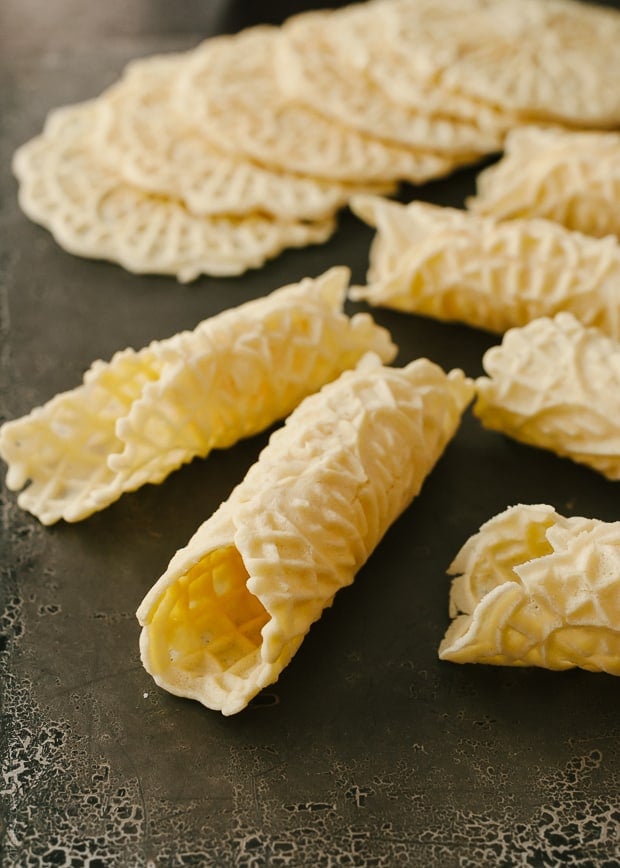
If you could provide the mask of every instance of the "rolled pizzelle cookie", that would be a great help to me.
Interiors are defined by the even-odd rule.
[[[350,318],[342,311],[349,275],[348,268],[337,266],[315,279],[308,278],[203,321],[197,328],[149,345],[137,352],[130,348],[117,353],[110,362],[96,361],[86,373],[81,385],[54,398],[25,417],[5,423],[0,429],[0,455],[9,466],[6,485],[14,491],[23,488],[17,503],[48,525],[58,520],[79,521],[147,482],[158,483],[182,464],[258,432],[289,413],[304,398],[354,364],[370,350],[389,363],[397,352],[388,332],[363,313]]]
[[[569,313],[561,313],[552,318],[541,318],[520,329],[510,329],[504,336],[502,344],[488,350],[483,357],[483,366],[489,376],[476,379],[477,398],[473,411],[484,427],[501,432],[522,442],[549,450],[592,468],[612,480],[620,480],[620,344],[593,328],[586,328]]]
[[[351,199],[353,212],[378,230],[371,247],[367,286],[351,288],[350,296],[354,299],[446,321],[459,321],[472,326],[499,333],[542,316],[552,316],[561,311],[569,311],[586,325],[595,326],[616,339],[620,339],[620,307],[617,302],[620,282],[620,243],[614,236],[600,239],[573,232],[551,221],[541,219],[500,221],[461,210],[415,201],[405,205],[379,197],[362,195]]]
[[[448,570],[454,577],[450,597],[450,616],[454,619],[439,647],[440,658],[454,662],[539,667],[560,670],[576,667],[620,675],[620,522],[607,522],[579,517],[564,518],[548,505],[516,505],[489,520],[466,543]]]
[[[369,353],[358,366],[303,401],[271,439],[257,461],[231,495],[172,559],[168,568],[146,596],[136,614],[143,627],[140,643],[143,664],[159,686],[177,695],[192,698],[227,715],[240,711],[263,687],[275,682],[298,648],[308,630],[339,589],[350,584],[388,528],[413,499],[457,429],[461,415],[472,396],[472,384],[459,369],[447,373],[427,359],[419,359],[402,369],[382,367],[377,357]]]
[[[561,224],[571,230],[598,237],[612,234],[620,236],[620,136],[617,132],[579,131],[528,126],[516,128],[507,135],[503,158],[477,175],[477,194],[467,200],[467,207],[475,213],[494,216],[499,219],[544,218]]]

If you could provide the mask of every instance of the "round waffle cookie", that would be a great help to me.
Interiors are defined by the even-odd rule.
[[[569,229],[598,237],[620,234],[620,134],[611,132],[581,131],[526,126],[515,129],[507,136],[503,158],[478,175],[476,196],[467,199],[467,207],[476,213],[506,219],[539,217],[560,223]]]
[[[553,318],[541,317],[523,327],[507,330],[501,345],[488,349],[483,358],[483,366],[487,375],[476,380],[477,398],[474,413],[486,427],[538,448],[544,448],[588,466],[613,480],[620,480],[620,344],[595,328],[587,328],[568,312],[560,312]]]
[[[401,56],[406,70],[417,80],[422,78],[526,117],[557,121],[578,126],[616,126],[620,121],[620,92],[617,83],[620,78],[620,15],[617,11],[569,0],[445,0],[437,4],[429,0],[389,0],[378,13],[383,16],[385,37]]]
[[[442,2],[419,0],[414,7],[396,2],[359,3],[331,12],[325,21],[322,36],[339,65],[345,65],[350,77],[360,77],[378,87],[392,101],[417,113],[439,116],[483,126],[488,130],[503,131],[515,124],[515,118],[511,113],[503,111],[496,106],[470,96],[457,89],[449,89],[436,79],[432,72],[433,68],[416,49],[426,27],[440,28],[445,35],[457,20],[478,4],[472,1],[446,0]],[[420,38],[406,29],[407,17],[418,9],[416,28]]]
[[[425,87],[416,106],[406,105],[394,100],[364,70],[358,70],[348,62],[347,18],[339,20],[337,12],[331,13],[318,12],[302,14],[290,20],[284,29],[284,39],[280,40],[276,57],[280,85],[292,98],[333,119],[368,135],[378,135],[387,140],[415,148],[433,150],[443,154],[464,156],[483,154],[500,150],[503,136],[513,120],[492,112],[484,112],[482,107],[468,119],[450,116],[450,96],[440,89]]]
[[[457,663],[473,663],[509,666],[538,666],[553,670],[577,668],[620,675],[620,633],[618,617],[618,599],[620,591],[620,522],[608,522],[576,516],[565,518],[547,504],[517,504],[487,521],[462,547],[448,571],[454,577],[450,595],[450,615],[453,619],[439,648],[439,657]]]
[[[259,211],[284,220],[317,220],[332,216],[360,187],[266,168],[250,160],[234,156],[209,142],[179,109],[174,98],[174,80],[191,54],[185,53],[150,57],[130,64],[120,82],[107,91],[98,102],[98,117],[93,145],[101,159],[117,169],[124,179],[148,192],[180,198],[194,215],[204,216],[217,214],[238,215]],[[382,189],[388,193],[391,185],[383,184]]]
[[[260,214],[249,214],[242,217],[199,217],[191,214],[180,200],[148,194],[123,180],[116,172],[102,163],[91,146],[89,134],[94,122],[96,103],[89,102],[59,110],[51,114],[43,134],[24,145],[15,154],[13,168],[20,184],[19,202],[27,216],[49,229],[63,248],[77,255],[114,261],[133,272],[171,274],[183,281],[193,280],[202,273],[221,276],[239,274],[250,268],[257,267],[286,248],[324,242],[335,229],[331,220],[308,223],[276,220]]]
[[[282,35],[278,28],[254,27],[234,36],[206,42],[193,55],[178,76],[175,99],[188,117],[192,118],[206,138],[217,146],[279,170],[359,184],[407,180],[417,184],[446,174],[455,166],[455,161],[430,151],[419,151],[364,134],[330,119],[285,95],[279,85],[274,60]]]

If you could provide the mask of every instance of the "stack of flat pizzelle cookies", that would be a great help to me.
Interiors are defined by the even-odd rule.
[[[42,134],[18,150],[14,162],[21,206],[30,218],[48,228],[63,247],[77,255],[113,260],[133,272],[170,274],[185,282],[202,274],[233,275],[258,267],[285,248],[323,242],[334,232],[337,212],[358,192],[390,193],[401,181],[420,184],[501,149],[507,132],[532,120],[572,127],[606,128],[620,125],[619,15],[568,0],[373,0],[336,11],[305,13],[278,27],[252,27],[236,35],[212,38],[188,52],[146,58],[129,65],[120,80],[98,98],[51,113]]]

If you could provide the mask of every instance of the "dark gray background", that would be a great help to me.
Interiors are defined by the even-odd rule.
[[[175,552],[238,482],[266,442],[269,432],[185,467],[158,487],[148,486],[80,524],[45,527],[15,507],[15,495],[2,489],[1,633],[2,711],[2,853],[6,866],[381,865],[616,865],[619,857],[617,680],[605,675],[459,666],[439,662],[436,651],[447,625],[448,562],[484,520],[515,502],[548,502],[564,513],[618,520],[617,487],[589,470],[483,431],[468,412],[460,431],[412,507],[397,521],[360,575],[315,625],[281,679],[244,712],[230,719],[159,691],[139,664],[135,608]],[[192,327],[209,315],[335,264],[349,264],[355,281],[364,281],[371,231],[346,212],[333,239],[322,247],[288,252],[261,270],[233,279],[204,279],[183,287],[170,278],[132,276],[114,265],[73,258],[19,212],[9,159],[17,146],[40,131],[48,109],[98,95],[134,56],[193,47],[204,36],[264,20],[274,21],[313,3],[167,2],[1,0],[0,11],[0,211],[1,419],[15,418],[77,383],[93,359]],[[478,376],[482,352],[498,339],[481,332],[387,311],[375,311],[400,345],[399,365],[421,355]],[[473,189],[473,170],[403,195],[458,206]]]

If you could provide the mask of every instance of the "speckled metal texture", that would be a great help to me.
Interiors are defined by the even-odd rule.
[[[437,647],[448,624],[449,561],[481,523],[513,502],[547,502],[563,513],[618,520],[618,486],[582,467],[484,431],[470,413],[419,497],[388,533],[352,587],[340,593],[275,686],[230,719],[159,691],[139,663],[135,608],[173,554],[241,479],[267,440],[267,433],[185,467],[157,487],[147,486],[84,522],[47,528],[16,508],[14,495],[2,489],[1,629],[2,731],[1,841],[3,866],[174,868],[181,866],[556,866],[616,866],[620,859],[618,683],[612,676],[452,665],[438,661]],[[72,258],[20,213],[9,165],[13,149],[40,130],[47,109],[100,94],[133,56],[192,47],[203,36],[251,23],[248,7],[272,22],[303,7],[296,4],[108,0],[100,4],[63,0],[3,0],[0,25],[0,214],[1,418],[14,418],[76,383],[93,359],[195,326],[203,317],[335,264],[349,264],[356,282],[364,280],[371,230],[346,213],[333,240],[319,248],[288,252],[258,272],[231,279],[201,279],[193,286],[179,286],[172,278],[134,277],[114,265]],[[399,364],[421,355],[478,376],[482,352],[497,339],[483,332],[388,311],[375,311],[400,345]],[[469,169],[417,192],[431,202],[458,205],[474,191],[474,172]]]

